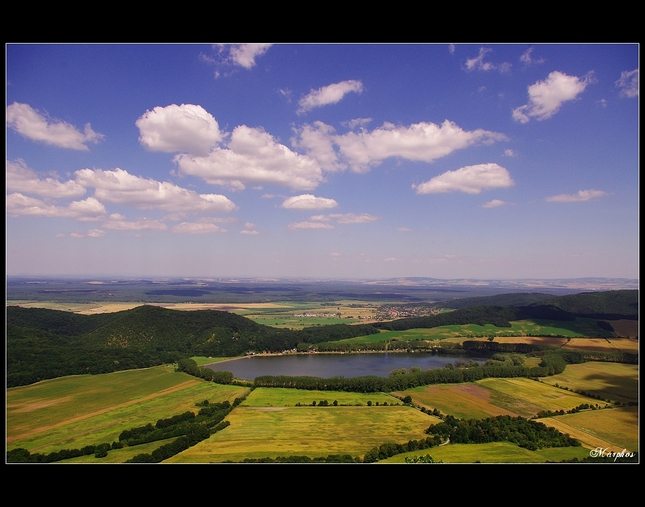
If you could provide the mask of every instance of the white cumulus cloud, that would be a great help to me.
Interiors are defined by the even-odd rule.
[[[28,167],[23,160],[19,159],[13,162],[7,160],[6,167],[6,180],[7,190],[12,191],[30,194],[34,194],[51,198],[68,198],[79,197],[85,194],[86,190],[83,186],[72,180],[63,183],[53,178],[48,177],[43,179],[38,176],[35,171]]]
[[[448,171],[425,182],[418,185],[412,185],[412,188],[416,189],[417,194],[423,194],[440,193],[458,191],[473,194],[478,194],[483,190],[509,187],[515,185],[509,173],[506,169],[494,163],[488,163],[462,167],[454,171]]]
[[[118,168],[114,170],[84,169],[75,172],[77,182],[87,187],[95,187],[95,197],[102,201],[132,206],[142,209],[158,209],[173,213],[180,214],[214,212],[227,213],[236,209],[236,205],[225,196],[216,194],[199,194],[168,182],[161,182],[132,175],[124,170]]]
[[[96,221],[101,220],[105,217],[106,211],[102,203],[101,203],[93,197],[80,201],[73,201],[67,206],[60,206],[49,203],[42,200],[26,196],[20,193],[12,193],[6,197],[6,210],[8,215],[12,217],[25,216],[55,217],[72,218],[81,221]]]
[[[502,206],[506,204],[504,201],[496,199],[490,201],[483,204],[482,207],[487,208],[493,208]]]
[[[364,130],[337,135],[332,127],[320,122],[302,127],[298,132],[299,137],[292,140],[296,147],[304,148],[308,155],[317,160],[325,170],[341,170],[348,166],[356,172],[365,172],[372,166],[377,165],[387,158],[398,157],[408,160],[430,162],[456,151],[480,143],[487,144],[507,139],[504,134],[479,129],[472,131],[465,131],[453,122],[446,120],[441,125],[423,122],[406,126],[398,126],[388,123],[371,131]],[[339,151],[332,151],[333,146],[337,146]]]
[[[640,70],[636,69],[631,71],[625,71],[621,72],[621,78],[615,82],[616,87],[620,88],[620,93],[621,97],[625,97],[630,98],[638,97],[639,93],[639,71]]]
[[[282,203],[281,207],[287,209],[298,209],[302,210],[321,209],[333,208],[339,205],[334,199],[319,197],[309,194],[300,195],[288,198]]]
[[[7,114],[6,118],[7,126],[29,139],[64,148],[84,151],[88,151],[87,143],[97,143],[105,137],[101,134],[93,131],[89,123],[84,126],[83,132],[67,122],[50,118],[46,115],[40,113],[27,104],[15,102],[7,107]]]
[[[266,52],[273,44],[261,43],[263,44],[237,44],[229,46],[229,57],[232,62],[237,65],[250,70],[256,64],[255,60]]]
[[[342,82],[331,84],[312,91],[299,101],[299,108],[297,112],[300,114],[311,110],[315,108],[337,103],[349,92],[361,93],[363,89],[362,82],[357,80],[347,80]]]
[[[581,78],[574,76],[570,76],[558,71],[554,71],[549,74],[546,80],[537,82],[528,87],[529,102],[525,105],[517,108],[513,110],[513,118],[521,123],[525,123],[529,122],[531,117],[535,118],[539,121],[547,119],[551,117],[558,112],[563,103],[569,101],[576,99],[585,89],[587,85],[593,82],[593,77],[591,73]]]
[[[139,142],[150,151],[173,152],[182,152],[197,155],[205,155],[223,139],[217,122],[214,117],[199,105],[185,104],[178,105],[172,104],[165,107],[157,106],[151,111],[147,111],[135,122],[140,132]]]
[[[608,195],[607,192],[596,190],[591,189],[589,190],[581,190],[576,193],[578,194],[562,194],[554,196],[548,197],[545,200],[548,202],[582,202],[602,197]]]
[[[220,227],[209,221],[207,218],[196,222],[184,222],[172,227],[171,231],[175,233],[196,234],[224,233],[228,231]]]
[[[174,159],[182,173],[199,177],[212,184],[222,185],[235,189],[244,189],[246,185],[256,185],[271,184],[284,186],[296,190],[310,190],[316,188],[323,179],[321,166],[314,159],[297,153],[276,141],[271,135],[261,129],[241,125],[234,129],[227,147],[216,147],[206,156],[200,157],[183,154],[177,155]]]

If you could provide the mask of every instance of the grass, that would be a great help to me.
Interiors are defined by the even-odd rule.
[[[446,463],[532,463],[557,462],[575,458],[582,459],[589,456],[589,450],[581,447],[548,448],[535,451],[530,451],[508,442],[493,442],[482,444],[454,444],[401,454],[381,461],[378,463],[405,463],[405,457],[432,455],[436,462],[442,461]]]
[[[84,446],[115,441],[123,430],[149,423],[190,410],[196,410],[195,403],[207,399],[212,402],[231,401],[247,392],[246,388],[219,385],[200,380],[183,373],[175,372],[174,368],[161,366],[147,369],[125,371],[102,375],[69,376],[7,390],[7,449],[24,448],[32,452],[46,453],[65,448],[80,448]]]
[[[632,452],[638,451],[638,407],[622,407],[618,408],[586,411],[550,418],[540,419],[539,421],[554,427],[563,433],[567,433],[579,440],[586,448],[593,449],[600,447],[609,451],[619,452],[625,449]]]
[[[639,373],[639,366],[619,363],[589,362],[580,364],[568,365],[563,373],[541,379],[546,384],[553,385],[557,384],[562,387],[567,387],[573,391],[583,391],[616,402],[626,403],[638,401]]]
[[[226,418],[231,425],[195,446],[166,461],[169,462],[194,463],[233,461],[240,462],[247,458],[255,458],[297,455],[306,455],[310,457],[325,456],[332,454],[349,454],[355,457],[362,456],[371,449],[386,442],[404,443],[412,439],[425,438],[424,430],[440,421],[408,406],[350,407],[265,407],[239,406]],[[341,393],[326,392],[326,399],[341,397]]]
[[[491,402],[497,406],[504,408],[524,417],[531,417],[543,410],[548,410],[552,411],[561,410],[567,411],[585,403],[591,404],[594,400],[587,397],[551,386],[547,384],[524,378],[511,378],[503,379],[492,378],[480,380],[477,384],[492,391]]]
[[[335,391],[325,391],[279,388],[256,388],[246,399],[241,406],[256,407],[284,407],[288,406],[292,407],[299,403],[302,405],[309,405],[315,400],[317,404],[322,400],[327,400],[331,405],[334,400],[338,401],[338,405],[366,405],[370,400],[374,406],[377,402],[381,405],[386,402],[388,405],[395,404],[401,404],[402,402],[394,397],[384,393],[371,393],[367,394]]]

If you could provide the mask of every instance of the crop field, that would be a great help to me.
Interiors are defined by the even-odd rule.
[[[549,418],[538,419],[545,424],[554,427],[563,433],[568,433],[573,437],[581,441],[584,446],[590,449],[600,447],[615,452],[626,450],[632,452],[638,451],[638,407],[620,407],[618,408],[588,411],[582,411],[578,413]]]
[[[347,405],[367,405],[368,401],[371,401],[373,405],[387,403],[388,405],[397,404],[402,404],[400,400],[390,395],[383,393],[369,393],[369,394],[334,391],[325,391],[279,388],[255,388],[240,406],[257,407],[277,407],[296,406],[296,404],[309,405],[315,400],[317,404],[322,400],[327,400],[331,405],[335,399],[340,406]]]
[[[548,410],[552,411],[561,410],[567,411],[585,403],[591,404],[594,400],[587,397],[532,380],[524,378],[490,378],[479,380],[477,384],[492,391],[491,402],[498,406],[514,412],[524,417],[531,417],[543,410]]]
[[[397,455],[378,463],[405,463],[405,457],[424,456],[429,453],[436,462],[453,463],[543,463],[547,461],[556,462],[577,458],[582,459],[589,456],[589,450],[581,447],[548,448],[535,451],[531,451],[508,442],[493,442],[481,444],[453,444]]]
[[[589,362],[580,364],[568,365],[563,373],[542,379],[542,383],[553,385],[557,384],[561,387],[566,387],[573,391],[583,391],[615,402],[626,403],[638,401],[639,372],[637,365],[614,363]]]
[[[7,389],[7,449],[24,448],[32,452],[46,453],[65,448],[80,448],[84,446],[115,441],[123,430],[149,423],[155,423],[158,419],[195,409],[195,403],[207,399],[212,402],[231,401],[247,392],[246,388],[231,386],[222,386],[202,381],[183,373],[174,372],[173,367],[156,367],[147,369],[126,371],[102,375],[69,376],[41,382],[28,386]]]
[[[621,352],[638,353],[638,340],[629,338],[608,338],[604,339],[598,338],[572,338],[569,342],[563,345],[563,348],[585,351],[592,350],[611,352]]]
[[[524,378],[513,379],[484,379],[473,383],[433,385],[411,389],[396,394],[400,396],[410,395],[414,403],[429,409],[437,409],[443,413],[466,419],[475,419],[503,415],[532,417],[542,410],[569,410],[579,405],[593,402],[590,398]]]
[[[253,458],[301,455],[312,457],[334,454],[349,454],[353,456],[362,456],[371,449],[386,442],[401,443],[413,439],[425,438],[424,430],[441,420],[406,406],[352,407],[261,407],[239,406],[226,417],[230,425],[210,438],[171,458],[165,462],[178,463],[182,462],[193,463],[236,461]],[[341,397],[341,393],[326,392],[325,399]]]

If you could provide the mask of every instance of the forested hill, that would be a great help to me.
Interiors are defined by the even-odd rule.
[[[7,306],[7,385],[11,387],[65,375],[89,373],[105,373],[119,370],[152,366],[194,356],[236,356],[251,352],[278,352],[296,348],[300,342],[312,343],[349,338],[379,332],[374,327],[366,325],[356,326],[343,325],[323,326],[296,331],[269,327],[232,313],[212,310],[182,311],[146,305],[115,313],[85,316],[63,311]]]
[[[510,306],[514,307],[535,306],[554,306],[578,316],[591,316],[599,318],[603,315],[615,315],[625,318],[637,318],[638,312],[638,290],[615,290],[617,291],[591,292],[562,296],[539,293],[512,293],[489,296],[463,298],[440,302],[435,305],[440,308],[459,309],[477,306]]]
[[[536,319],[544,319],[560,321],[571,321],[578,317],[588,317],[600,319],[623,319],[638,320],[638,290],[622,290],[552,297],[536,303],[521,306],[506,306],[483,304],[499,296],[476,298],[467,298],[471,301],[482,300],[479,306],[469,306],[450,312],[431,316],[408,318],[374,324],[377,328],[397,331],[416,328],[431,328],[445,325],[466,324],[492,324],[499,327],[510,327],[510,322],[515,320]]]
[[[554,298],[553,294],[535,293],[510,293],[491,296],[483,296],[477,297],[461,298],[440,302],[434,305],[439,308],[458,309],[476,306],[526,306],[532,304],[539,303]]]

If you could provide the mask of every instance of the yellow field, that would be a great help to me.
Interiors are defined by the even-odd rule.
[[[622,407],[619,408],[584,411],[574,414],[568,414],[552,418],[539,419],[539,421],[579,440],[587,449],[594,449],[600,447],[611,452],[620,452],[625,449],[631,452],[638,452],[638,407]]]
[[[568,411],[584,403],[592,404],[593,399],[568,391],[553,387],[547,384],[524,378],[491,378],[477,381],[477,384],[492,391],[491,403],[511,411],[524,417],[531,417],[543,410],[553,411],[560,410]]]
[[[404,406],[354,407],[255,407],[239,406],[225,418],[232,423],[228,427],[193,447],[165,461],[173,463],[196,463],[234,461],[241,461],[245,458],[254,458],[299,455],[306,455],[310,457],[325,456],[332,454],[349,454],[353,456],[362,456],[371,449],[386,442],[401,443],[426,437],[424,430],[441,421],[434,417],[430,417],[413,408]],[[329,393],[328,399],[336,394]]]
[[[638,340],[629,338],[611,338],[607,339],[601,338],[573,338],[567,343],[563,345],[563,348],[577,350],[594,350],[610,352],[623,352],[638,353]]]
[[[411,395],[414,403],[431,410],[437,409],[444,414],[448,414],[461,419],[484,418],[500,415],[507,415],[516,416],[516,413],[497,406],[491,402],[493,392],[472,382],[462,384],[441,384],[415,388],[394,394],[401,396]]]

